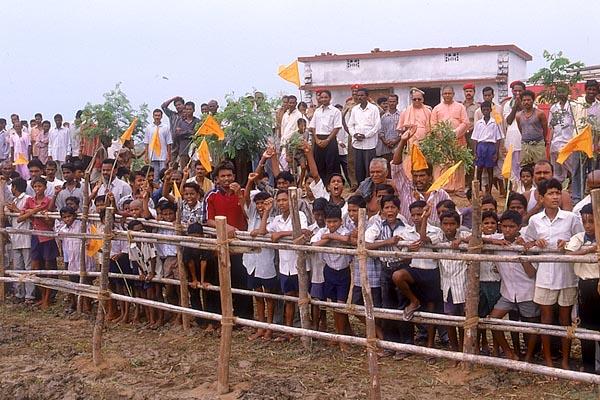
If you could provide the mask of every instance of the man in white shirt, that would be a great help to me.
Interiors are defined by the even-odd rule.
[[[81,149],[81,130],[80,126],[81,122],[82,110],[78,110],[75,116],[75,120],[68,125],[71,142],[71,159],[78,158],[80,157]]]
[[[313,142],[313,152],[319,175],[324,182],[330,174],[340,172],[340,166],[338,150],[337,134],[342,127],[342,119],[341,112],[336,108],[330,104],[331,98],[331,91],[324,90],[319,93],[319,100],[320,106],[315,111],[312,119],[309,124],[308,129],[312,136]]]
[[[586,184],[586,188],[588,192],[591,192],[592,190],[600,188],[600,170],[593,170],[587,175]],[[579,217],[581,218],[580,212],[583,207],[588,204],[591,204],[591,194],[587,194],[585,197],[574,206],[572,211]]]
[[[348,124],[349,132],[352,138],[352,146],[354,154],[354,159],[355,175],[359,185],[368,175],[370,161],[375,157],[378,138],[377,134],[381,128],[380,109],[376,106],[368,101],[368,90],[364,88],[360,88],[357,93],[359,104],[353,107],[351,112],[350,119]]]
[[[61,179],[62,175],[61,165],[66,162],[67,157],[72,154],[71,143],[71,137],[69,129],[63,125],[63,118],[61,114],[55,114],[54,119],[56,125],[49,133],[49,146],[48,150],[49,156],[49,160],[54,160],[57,164],[58,169],[57,173]]]
[[[97,196],[105,195],[109,192],[113,194],[116,206],[118,205],[123,197],[132,194],[132,188],[125,182],[116,177],[116,168],[114,168],[114,159],[105,159],[102,163],[101,169],[102,183],[97,192]]]
[[[4,161],[10,158],[10,136],[6,128],[6,121],[4,118],[0,118],[0,162]]]
[[[143,142],[146,147],[146,153],[145,160],[147,164],[149,163],[154,169],[154,182],[159,182],[159,173],[162,169],[166,168],[170,161],[171,153],[172,138],[170,132],[170,128],[166,124],[162,124],[162,120],[163,112],[159,109],[155,109],[153,112],[153,124],[149,125],[145,130],[144,142]],[[155,135],[158,135],[160,151],[159,155],[153,148],[152,143]]]
[[[287,110],[283,113],[280,132],[280,144],[281,148],[280,157],[280,163],[284,169],[287,168],[287,163],[285,151],[285,146],[295,132],[298,131],[298,127],[297,123],[298,119],[304,119],[304,117],[297,107],[297,98],[293,95],[288,95],[288,103]]]
[[[544,207],[544,211],[534,215],[529,219],[529,224],[524,236],[527,242],[533,242],[537,247],[562,249],[570,238],[584,230],[581,222],[574,213],[562,210],[559,206],[562,193],[562,184],[557,180],[553,178],[541,182],[537,189]],[[577,298],[577,278],[570,263],[550,262],[539,263],[537,270],[534,297],[533,301],[541,307],[541,324],[552,324],[554,319],[554,307],[558,302],[559,310],[559,323],[563,326],[571,326],[571,310]],[[562,362],[562,368],[569,370],[570,338],[561,338]],[[542,334],[542,343],[545,362],[547,366],[553,366],[550,344],[550,337]]]

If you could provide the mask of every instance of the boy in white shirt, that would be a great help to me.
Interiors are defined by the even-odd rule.
[[[479,106],[484,117],[475,123],[471,138],[473,142],[473,150],[475,154],[475,164],[477,168],[477,178],[481,183],[484,168],[487,173],[488,178],[487,193],[491,195],[491,191],[493,180],[493,172],[498,160],[500,144],[503,138],[502,132],[495,119],[491,117],[492,105],[490,102],[486,101]]]
[[[562,196],[562,183],[553,178],[541,182],[538,186],[538,191],[544,210],[532,216],[529,220],[529,224],[525,233],[525,239],[540,248],[549,248],[562,249],[570,238],[584,230],[580,220],[574,213],[562,210],[559,207]],[[577,297],[577,278],[570,263],[549,262],[538,264],[534,300],[541,308],[541,324],[552,324],[554,320],[554,307],[558,302],[559,308],[559,323],[563,326],[571,326],[571,311]],[[562,369],[569,369],[570,338],[561,338],[562,358]],[[546,366],[553,366],[550,344],[550,336],[542,335],[543,350]]]
[[[307,269],[310,269],[311,275],[311,281],[310,296],[315,299],[325,301],[326,299],[324,287],[325,280],[324,273],[325,263],[319,253],[311,253],[307,254]],[[321,228],[326,228],[325,217],[325,209],[328,203],[327,199],[321,198],[316,198],[312,205],[312,210],[313,218],[315,222],[307,228],[315,235]],[[321,330],[325,331],[327,326],[326,321],[326,310],[322,309],[317,305],[313,305],[311,311],[313,330]]]

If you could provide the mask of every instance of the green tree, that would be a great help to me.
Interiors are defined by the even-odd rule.
[[[551,53],[544,49],[543,56],[548,65],[539,70],[529,79],[529,83],[536,85],[543,85],[544,88],[538,97],[538,101],[549,104],[553,104],[557,101],[557,92],[564,90],[570,92],[573,86],[583,79],[579,70],[585,66],[581,61],[572,62],[568,57],[564,56],[562,51],[555,53]]]
[[[462,160],[466,172],[470,172],[473,167],[474,159],[473,153],[468,146],[458,144],[455,132],[453,127],[449,121],[442,121],[432,127],[431,132],[418,144],[428,162],[434,166],[449,167]]]

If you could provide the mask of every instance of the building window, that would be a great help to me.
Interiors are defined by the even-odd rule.
[[[459,53],[457,52],[453,52],[451,53],[445,53],[445,62],[458,62],[459,60]]]
[[[359,69],[360,67],[360,60],[358,59],[347,59],[346,62],[346,68],[349,69]]]

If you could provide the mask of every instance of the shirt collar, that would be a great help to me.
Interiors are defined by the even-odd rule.
[[[397,218],[396,217],[395,222],[396,223],[394,229],[395,229],[400,226],[403,227],[405,226],[401,219]],[[391,227],[387,220],[388,219],[384,219],[381,225],[390,226],[391,229]]]
[[[566,212],[559,208],[558,212],[556,215],[555,220],[557,219],[561,219],[565,218]],[[548,216],[544,210],[543,214],[543,218],[545,218],[550,221],[552,221]]]
[[[584,243],[586,242],[595,243],[596,241],[596,239],[591,237],[586,233],[584,233]]]

